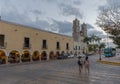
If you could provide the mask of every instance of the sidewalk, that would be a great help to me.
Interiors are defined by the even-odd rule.
[[[100,63],[113,65],[120,66],[120,53],[117,53],[116,56],[112,57],[106,57],[102,56],[102,60],[97,60],[97,62],[101,62]]]

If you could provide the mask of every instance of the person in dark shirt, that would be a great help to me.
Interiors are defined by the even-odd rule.
[[[81,57],[78,57],[78,61],[79,71],[81,74],[83,65]]]

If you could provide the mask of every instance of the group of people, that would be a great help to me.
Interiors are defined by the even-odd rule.
[[[78,57],[79,72],[81,73],[83,68],[83,65],[85,69],[85,73],[87,71],[89,74],[89,66],[90,66],[88,57],[87,55],[83,61],[82,57]]]

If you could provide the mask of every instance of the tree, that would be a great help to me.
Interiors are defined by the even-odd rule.
[[[101,39],[100,37],[96,36],[95,41],[99,43]]]
[[[99,43],[101,39],[101,38],[93,34],[92,33],[91,37],[90,37],[93,44],[92,43],[94,52],[96,52],[96,48],[98,47],[97,43]]]
[[[83,41],[88,44],[91,42],[91,38],[89,37],[85,37]]]
[[[106,45],[104,44],[106,43],[100,43],[99,47],[100,51],[103,47],[104,49]]]
[[[96,49],[98,46],[96,42],[98,42],[99,43],[101,39],[101,38],[93,34],[94,35],[89,36],[91,37],[86,37],[84,38],[84,42],[87,43],[87,48],[88,46],[89,51],[93,51],[96,52]]]
[[[96,37],[93,33],[90,38],[91,38],[91,43],[92,41],[94,45],[95,44],[96,38]]]
[[[96,23],[98,26],[102,28],[105,32],[110,34],[111,36],[109,37],[113,40],[113,44],[114,42],[120,49],[120,5],[109,5],[105,7],[102,7],[100,8],[100,12],[97,18]]]

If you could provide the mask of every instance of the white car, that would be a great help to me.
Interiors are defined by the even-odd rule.
[[[85,58],[85,54],[78,54],[77,57],[80,57]]]
[[[74,54],[71,54],[67,57],[69,58],[73,58],[74,56]]]

